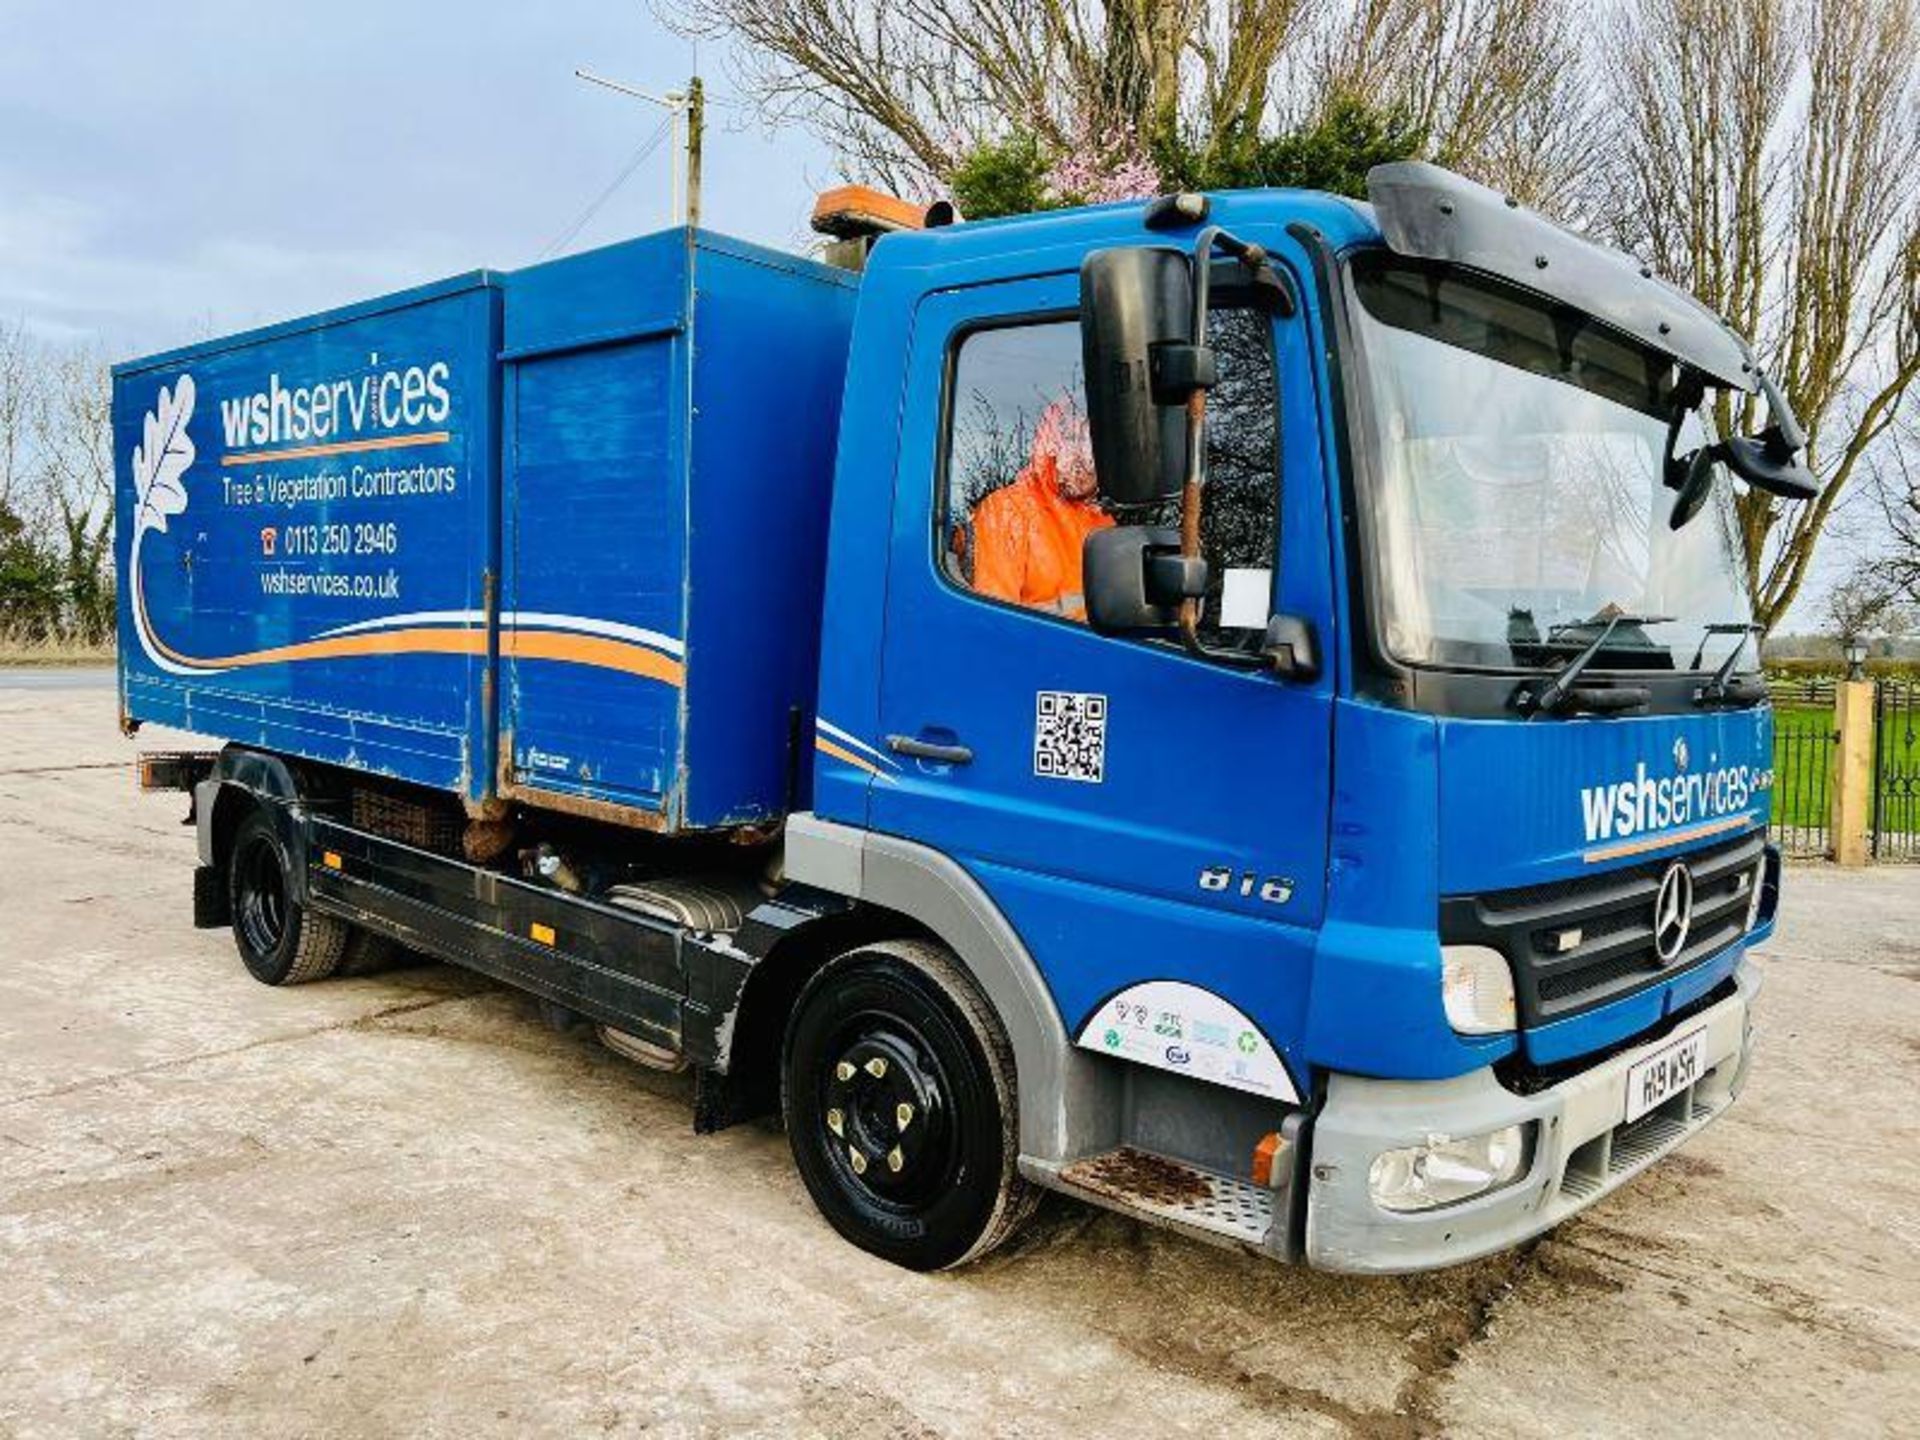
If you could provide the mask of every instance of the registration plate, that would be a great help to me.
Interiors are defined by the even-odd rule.
[[[1707,1029],[1702,1027],[1674,1041],[1652,1055],[1630,1067],[1627,1073],[1625,1121],[1631,1123],[1696,1082],[1702,1074]]]

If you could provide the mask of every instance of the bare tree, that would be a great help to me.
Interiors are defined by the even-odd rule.
[[[1359,0],[1326,10],[1303,64],[1289,79],[1288,94],[1317,105],[1339,94],[1357,95],[1409,115],[1429,137],[1432,159],[1510,192],[1525,203],[1560,212],[1573,209],[1585,173],[1591,168],[1595,138],[1582,9],[1562,0]]]
[[[1438,157],[1538,201],[1560,200],[1575,175],[1588,138],[1580,121],[1580,11],[1573,0],[753,0],[658,0],[673,23],[686,32],[739,38],[750,56],[744,81],[772,116],[803,120],[831,140],[849,172],[903,188],[937,188],[972,149],[1017,127],[1057,156],[1103,145],[1134,147],[1178,135],[1205,161],[1218,145],[1256,135],[1280,120],[1308,120],[1336,93],[1416,114],[1428,126]]]
[[[115,625],[112,547],[114,520],[114,478],[111,424],[112,394],[110,369],[104,359],[89,347],[74,347],[48,357],[45,397],[38,436],[42,534],[56,547],[68,629],[91,644],[106,640]]]
[[[1920,367],[1920,115],[1914,0],[1631,0],[1614,20],[1612,48],[1624,60],[1618,83],[1624,130],[1614,159],[1607,216],[1614,237],[1700,297],[1755,342],[1762,364],[1781,381],[1810,436],[1809,458],[1825,483],[1817,500],[1790,504],[1755,490],[1740,496],[1738,510],[1748,585],[1758,621],[1774,627],[1798,597],[1824,526],[1865,458],[1894,421]],[[1757,418],[1751,403],[1721,406],[1720,424],[1750,428]]]
[[[0,515],[10,514],[22,498],[30,454],[30,446],[41,404],[41,391],[33,344],[22,327],[0,322]]]
[[[42,639],[76,639],[88,645],[101,644],[111,633],[114,621],[112,561],[113,507],[110,376],[105,362],[91,350],[40,342],[21,330],[0,328],[0,560],[0,626]]]
[[[1905,618],[1899,605],[1900,595],[1877,564],[1869,562],[1857,565],[1828,591],[1823,606],[1827,632],[1843,650],[1852,644],[1864,642],[1877,635],[1896,633],[1904,628]]]
[[[1915,447],[1920,441],[1911,422],[1903,419],[1887,442],[1876,450],[1870,461],[1876,495],[1885,521],[1884,548],[1873,563],[1876,575],[1916,616],[1920,616],[1920,461],[1915,460]]]

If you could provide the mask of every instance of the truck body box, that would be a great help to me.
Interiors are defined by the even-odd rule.
[[[468,802],[515,799],[671,832],[773,820],[806,793],[809,768],[793,741],[814,700],[829,488],[856,281],[838,271],[699,231],[674,230],[512,273],[482,272],[117,367],[114,400],[121,608],[120,686],[125,716],[455,792]]]

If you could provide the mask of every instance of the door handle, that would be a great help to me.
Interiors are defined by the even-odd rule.
[[[955,765],[970,764],[974,756],[971,748],[962,745],[935,743],[900,734],[890,734],[885,738],[888,749],[897,754]]]

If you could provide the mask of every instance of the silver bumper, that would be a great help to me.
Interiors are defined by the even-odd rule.
[[[1312,1133],[1305,1258],[1316,1268],[1353,1272],[1402,1273],[1454,1264],[1506,1248],[1544,1231],[1617,1187],[1717,1118],[1743,1086],[1751,1052],[1751,1008],[1760,980],[1750,964],[1736,971],[1737,993],[1645,1045],[1621,1053],[1547,1090],[1522,1097],[1500,1086],[1490,1069],[1439,1082],[1381,1081],[1334,1074]],[[1402,1214],[1382,1210],[1372,1199],[1367,1178],[1374,1157],[1385,1150],[1419,1143],[1434,1134],[1471,1136],[1529,1120],[1536,1123],[1533,1157],[1524,1179],[1494,1193],[1428,1212]],[[1679,1035],[1703,1026],[1707,1030],[1701,1079],[1631,1125],[1625,1122],[1627,1071]]]

